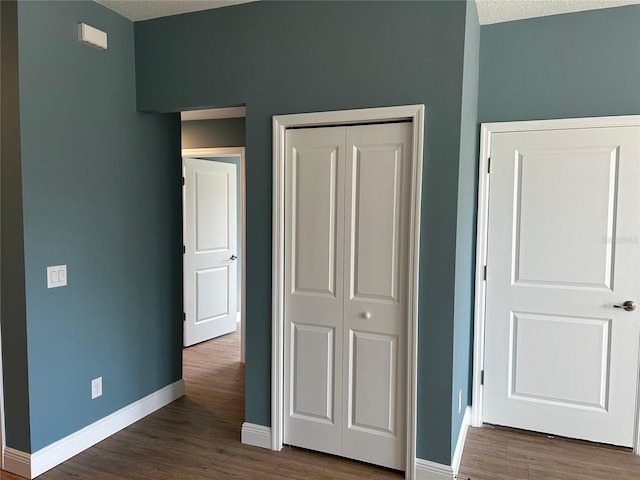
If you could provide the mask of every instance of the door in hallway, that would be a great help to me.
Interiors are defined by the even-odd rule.
[[[185,233],[184,272],[184,306],[185,310],[184,333],[184,345],[188,346],[235,331],[237,306],[237,216],[236,169],[235,165],[208,160],[184,157],[184,211]]]

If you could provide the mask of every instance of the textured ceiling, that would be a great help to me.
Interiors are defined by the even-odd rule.
[[[486,24],[497,23],[520,19],[544,16],[578,11],[612,7],[633,4],[640,4],[640,0],[477,0],[480,24]],[[99,3],[134,21],[142,20],[238,4],[257,0],[95,0]]]
[[[488,24],[497,23],[521,19],[545,16],[579,11],[613,7],[634,4],[640,4],[640,0],[477,0],[479,19],[481,24]]]
[[[137,21],[203,10],[250,2],[255,0],[95,0],[99,3],[133,21]]]

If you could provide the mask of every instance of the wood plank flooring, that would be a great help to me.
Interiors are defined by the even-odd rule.
[[[335,457],[288,447],[279,453],[240,444],[240,431],[244,416],[244,368],[239,362],[239,334],[236,333],[186,349],[184,353],[184,375],[187,393],[184,397],[42,475],[41,480],[118,480],[125,479],[142,480],[277,479],[343,479],[350,480],[373,479],[403,479],[401,473]],[[640,458],[628,452],[529,433],[496,428],[470,428],[458,478],[466,480],[640,480]],[[1,471],[0,480],[22,480],[16,476]]]
[[[633,455],[631,451],[574,440],[550,437],[546,435],[497,427],[469,428],[458,479],[468,480],[640,480],[640,456]]]
[[[293,448],[286,448],[281,452],[243,445],[240,441],[241,426],[244,420],[244,367],[240,364],[239,333],[235,333],[185,349],[183,375],[186,385],[186,396],[176,401],[37,478],[44,480],[65,480],[76,479],[99,480],[143,479],[147,480],[272,479],[340,479],[351,480],[374,479],[403,479],[401,473],[335,457]],[[1,480],[23,480],[3,471],[0,475]]]

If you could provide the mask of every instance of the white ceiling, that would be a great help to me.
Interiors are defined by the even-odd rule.
[[[537,17],[565,13],[634,4],[640,4],[640,0],[477,0],[480,24],[488,24],[497,23],[520,19]],[[95,0],[99,3],[134,21],[143,20],[233,5],[258,0]]]

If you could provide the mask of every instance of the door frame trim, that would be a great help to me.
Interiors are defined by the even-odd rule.
[[[241,258],[241,305],[239,305],[241,315],[241,363],[245,364],[246,354],[246,281],[246,215],[245,160],[245,147],[217,147],[213,148],[203,148],[181,149],[181,157],[200,157],[214,159],[218,157],[240,156],[239,168],[240,182],[240,206],[241,238],[239,239],[239,250]],[[183,220],[183,240],[186,234],[184,219]],[[184,161],[182,160],[183,176],[184,174]],[[184,197],[183,199],[183,216],[184,218]]]
[[[472,396],[472,426],[479,427],[483,425],[483,387],[481,383],[481,373],[484,369],[484,355],[486,284],[484,277],[484,267],[486,263],[487,252],[489,189],[489,160],[491,153],[491,142],[493,133],[560,130],[569,129],[640,126],[640,115],[593,117],[526,121],[485,123],[481,124],[478,192],[475,281],[474,318],[474,338]],[[634,443],[634,453],[640,455],[640,382],[638,382],[638,391],[636,395],[636,411]],[[640,374],[640,357],[638,361],[638,371]]]
[[[410,203],[408,278],[407,384],[407,434],[405,479],[415,479],[417,400],[417,345],[420,242],[420,225],[425,105],[402,106],[273,116],[273,232],[272,261],[273,265],[272,292],[272,363],[271,406],[272,450],[279,451],[283,448],[284,426],[284,283],[285,171],[285,133],[287,128],[338,125],[405,120],[410,120],[413,126],[410,182],[411,186]]]

